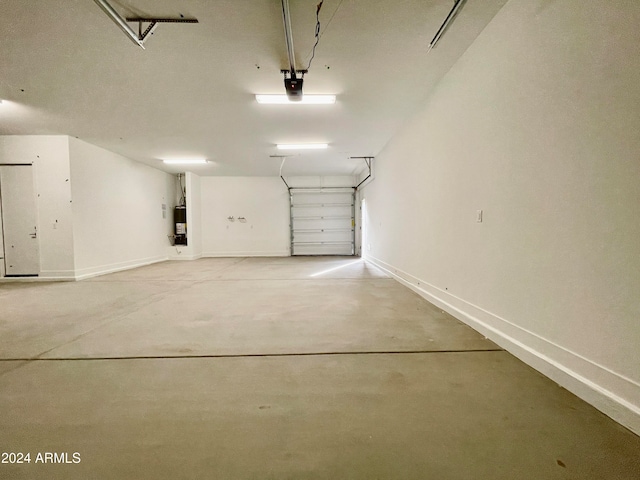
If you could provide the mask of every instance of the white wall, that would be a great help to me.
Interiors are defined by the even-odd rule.
[[[67,136],[0,136],[0,164],[25,163],[34,165],[37,200],[37,214],[40,257],[40,277],[54,279],[74,279],[74,254],[69,161],[69,145]]]
[[[357,185],[356,178],[355,176],[287,176],[289,177],[284,177],[290,188],[321,188],[344,187],[353,187]]]
[[[192,247],[193,255],[197,258],[202,257],[202,228],[201,199],[201,182],[199,176],[188,171],[186,174],[187,198],[187,232],[188,244]]]
[[[4,252],[4,240],[2,232],[0,230],[0,278],[4,277],[6,272],[5,273]],[[0,221],[1,221],[3,217],[1,216],[3,215],[2,210],[2,203],[0,200]],[[0,199],[2,194],[0,190]]]
[[[437,303],[636,432],[640,434],[640,218],[637,211],[640,204],[640,62],[640,2],[600,0],[510,0],[441,82],[421,112],[406,124],[376,159],[376,178],[364,191],[369,214],[370,259],[403,279],[425,297]],[[476,210],[484,209],[484,222],[476,223]]]
[[[287,188],[279,177],[201,177],[201,189],[202,247],[204,256],[286,256],[290,254],[289,200]],[[246,217],[246,223],[238,221],[237,217]],[[237,219],[233,222],[226,220],[230,215]]]
[[[176,187],[174,176],[74,138],[69,138],[69,147],[71,170],[71,187],[73,198],[73,230],[76,265],[76,278],[82,278],[159,261],[167,259],[168,235],[172,234],[172,212]],[[167,216],[163,219],[162,204],[167,204]]]

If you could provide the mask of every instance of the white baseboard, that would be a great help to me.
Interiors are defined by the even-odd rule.
[[[206,252],[201,256],[210,258],[221,257],[286,257],[290,256],[290,252],[288,251],[249,251],[227,252]]]
[[[290,252],[288,250],[284,251],[232,251],[210,252],[212,251],[196,254],[191,254],[189,247],[170,247],[168,258],[170,260],[195,260],[200,258],[245,257],[286,257],[290,256]]]
[[[635,433],[640,435],[640,384],[610,369],[502,318],[371,256],[367,255],[365,260],[375,265],[424,298],[474,329],[518,358],[598,409]]]
[[[45,281],[75,281],[76,279],[75,271],[71,270],[55,271],[50,271],[42,270],[39,274],[39,278]]]
[[[176,246],[167,247],[167,251],[168,259],[174,261],[189,261],[196,260],[202,257],[202,253],[194,251],[194,247],[191,245],[174,245]]]
[[[196,260],[200,258],[202,258],[202,254],[195,254],[197,255],[189,254],[180,254],[176,255],[170,255],[167,260],[176,261],[187,261]]]
[[[168,256],[159,256],[155,257],[152,257],[123,262],[75,270],[75,280],[82,280],[93,277],[144,266],[168,260]]]
[[[52,271],[48,271],[44,270],[39,272],[38,276],[12,277],[0,277],[0,283],[14,283],[18,282],[23,283],[41,282],[64,281],[75,281],[76,279],[74,270]]]
[[[56,282],[75,281],[76,279],[72,271],[71,275],[61,274],[57,272],[48,272],[44,273],[42,272],[37,276],[33,277],[29,276],[21,277],[0,277],[0,283],[23,283],[46,282]]]
[[[196,252],[192,245],[174,245],[170,247],[167,247],[167,255],[170,260],[196,260],[202,257],[202,252]]]

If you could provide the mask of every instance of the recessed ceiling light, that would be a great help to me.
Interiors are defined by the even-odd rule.
[[[208,163],[207,159],[199,158],[178,158],[174,159],[165,159],[162,161],[166,164],[204,164]]]
[[[290,101],[287,95],[283,94],[282,95],[276,94],[259,94],[255,95],[257,103],[264,104],[289,104],[293,105],[300,104],[334,104],[336,100],[336,95],[319,95],[307,94],[303,95],[302,99],[297,101]]]
[[[277,144],[277,150],[297,150],[318,149],[327,149],[329,144]]]

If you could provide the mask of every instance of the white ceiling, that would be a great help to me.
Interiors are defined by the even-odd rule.
[[[280,0],[110,0],[111,5],[123,16],[198,18],[199,24],[160,24],[142,50],[132,42],[92,0],[2,0],[0,23],[0,99],[0,134],[67,134],[169,172],[184,170],[163,165],[160,158],[182,156],[207,157],[212,163],[190,169],[201,175],[277,175],[281,164],[275,143],[329,143],[329,149],[320,153],[304,153],[287,158],[283,175],[350,175],[364,166],[362,161],[347,160],[351,156],[377,155],[406,119],[424,102],[431,89],[468,47],[507,0],[468,0],[436,48],[427,54],[427,46],[451,8],[454,0],[325,0],[320,15],[322,34],[311,68],[304,80],[304,93],[337,93],[337,104],[330,106],[258,105],[253,96],[257,93],[284,93],[282,68],[288,68]],[[316,3],[320,0],[290,0],[297,69],[307,67],[314,39]]]

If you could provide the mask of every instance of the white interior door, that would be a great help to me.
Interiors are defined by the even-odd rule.
[[[0,166],[0,200],[2,204],[2,226],[4,250],[5,276],[31,276],[38,275],[40,270],[39,247],[37,236],[36,203],[33,173],[33,167],[28,165],[16,165],[12,166]]]
[[[291,189],[291,219],[292,255],[355,255],[354,228],[354,190],[350,188],[337,188],[335,189]]]

